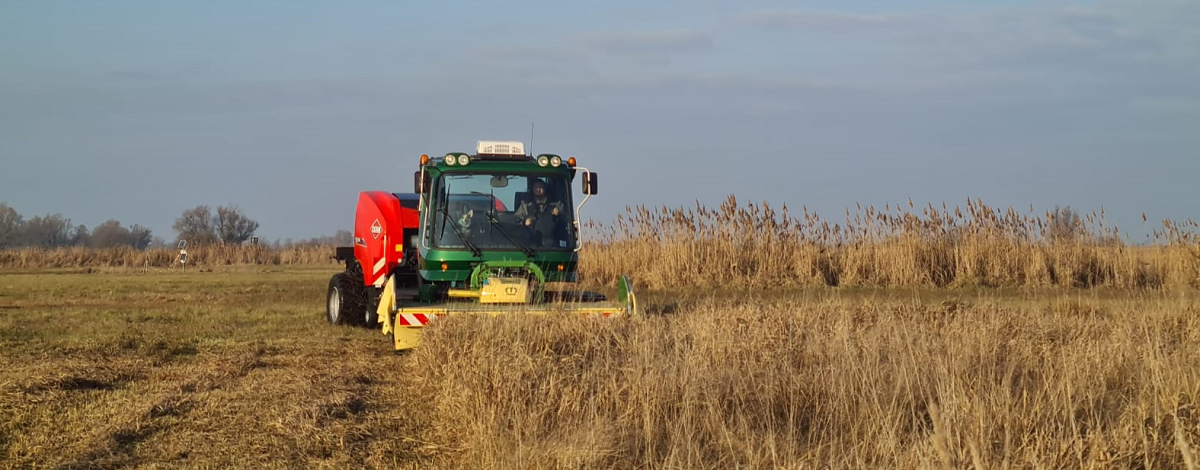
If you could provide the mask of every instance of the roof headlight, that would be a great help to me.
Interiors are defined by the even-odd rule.
[[[444,158],[444,162],[446,165],[453,166],[456,164],[456,160],[455,156],[451,154],[447,154]]]
[[[546,167],[550,162],[549,158],[544,155],[542,155],[537,157],[537,164],[542,167]]]
[[[457,156],[457,164],[460,166],[465,166],[469,164],[470,160],[469,156],[465,154],[461,154]]]
[[[553,167],[558,167],[562,164],[562,160],[561,157],[556,155],[550,158],[550,165]]]

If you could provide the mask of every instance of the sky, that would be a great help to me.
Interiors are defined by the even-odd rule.
[[[343,1],[0,1],[0,198],[27,218],[56,212],[91,227],[109,219],[141,224],[167,240],[175,239],[171,225],[183,210],[200,205],[235,205],[262,224],[257,234],[268,240],[320,236],[351,228],[359,190],[410,191],[419,155],[474,150],[477,140],[531,140],[533,152],[572,156],[600,176],[600,192],[585,205],[583,217],[610,221],[630,206],[718,205],[731,193],[741,201],[806,207],[836,222],[857,204],[964,204],[969,197],[998,207],[1104,209],[1108,222],[1144,235],[1143,219],[1197,219],[1200,211],[1200,2],[1193,0],[1031,1],[720,1]]]

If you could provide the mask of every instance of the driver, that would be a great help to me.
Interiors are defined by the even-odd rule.
[[[531,187],[533,198],[522,203],[514,214],[518,221],[529,229],[536,243],[543,246],[552,242],[553,238],[560,235],[560,231],[564,225],[561,217],[566,215],[565,206],[561,201],[551,201],[548,195],[545,182],[535,179]]]
[[[564,213],[562,201],[550,201],[547,195],[545,182],[538,180],[534,180],[532,187],[533,200],[525,200],[513,215],[526,226],[533,226],[543,218],[547,218],[557,223],[559,216]]]

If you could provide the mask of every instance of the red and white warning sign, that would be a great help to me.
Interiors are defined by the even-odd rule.
[[[377,218],[371,225],[371,232],[373,239],[377,240],[382,233],[382,227],[380,222]]]

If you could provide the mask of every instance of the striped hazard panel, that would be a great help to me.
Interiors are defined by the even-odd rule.
[[[419,314],[421,313],[405,314],[396,314],[396,323],[400,326],[424,326],[438,317],[440,315],[430,314]]]

